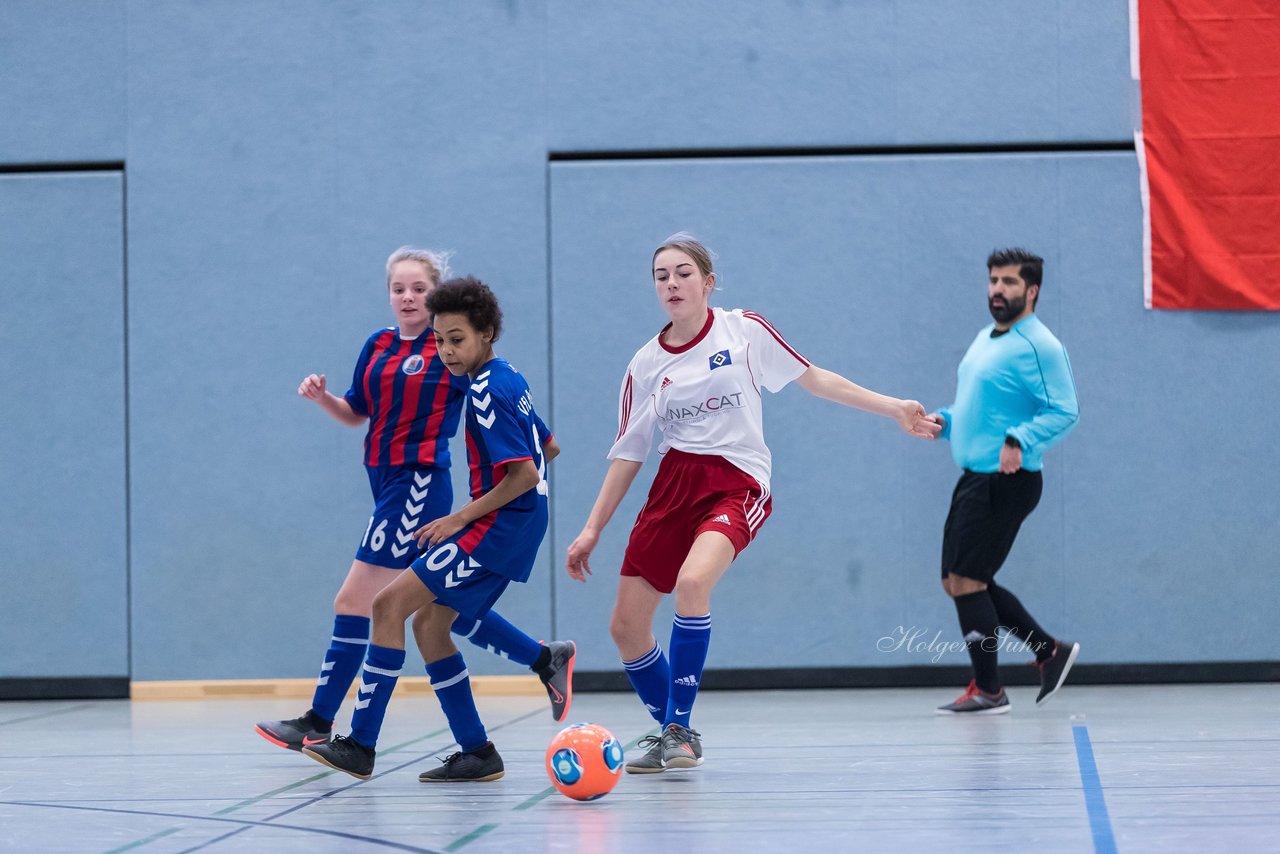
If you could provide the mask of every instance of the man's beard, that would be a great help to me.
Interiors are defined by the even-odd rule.
[[[1007,299],[999,308],[995,305],[993,297],[988,300],[988,307],[992,316],[997,323],[1007,323],[1020,315],[1026,307],[1026,295]]]

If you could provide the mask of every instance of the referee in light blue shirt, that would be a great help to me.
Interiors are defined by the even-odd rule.
[[[941,438],[950,440],[954,462],[964,470],[956,486],[944,530],[941,568],[943,587],[955,602],[961,630],[973,667],[973,679],[963,696],[937,709],[940,714],[973,715],[1006,713],[1010,706],[997,672],[998,627],[1004,627],[1034,650],[1042,684],[1036,703],[1043,704],[1060,688],[1079,652],[1079,644],[1054,638],[1038,624],[1012,592],[994,583],[994,576],[1007,557],[1023,520],[1034,510],[1042,494],[1042,454],[1068,434],[1079,419],[1075,385],[1066,349],[1034,313],[1043,279],[1043,259],[1021,248],[994,251],[988,258],[988,307],[995,322],[980,331],[958,366],[955,403],[929,416],[942,426]]]

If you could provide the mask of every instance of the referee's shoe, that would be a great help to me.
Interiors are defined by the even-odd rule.
[[[1036,700],[1036,705],[1044,705],[1061,688],[1080,651],[1079,643],[1058,640],[1055,644],[1054,652],[1051,658],[1042,663],[1036,663],[1040,671],[1041,689]]]

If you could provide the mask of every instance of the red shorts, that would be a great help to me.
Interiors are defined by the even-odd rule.
[[[690,454],[671,448],[664,457],[633,529],[623,560],[621,575],[643,578],[659,591],[669,594],[674,588],[678,574],[697,536],[706,531],[716,531],[729,537],[737,556],[752,540],[771,511],[771,495],[755,479],[720,456]]]

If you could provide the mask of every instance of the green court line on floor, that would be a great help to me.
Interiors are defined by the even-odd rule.
[[[453,852],[459,850],[500,826],[501,822],[483,824],[457,839],[444,848],[445,852]],[[512,812],[527,810],[544,800],[557,791],[552,785],[512,807]],[[656,734],[659,730],[653,729],[635,738],[623,747],[624,753],[633,748],[645,737]]]

